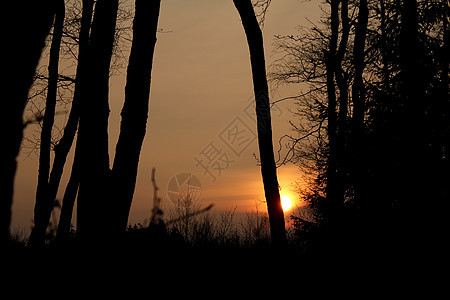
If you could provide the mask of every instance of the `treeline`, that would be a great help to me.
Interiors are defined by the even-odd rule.
[[[281,163],[295,162],[306,175],[307,186],[300,189],[301,196],[315,208],[316,221],[321,224],[322,236],[328,245],[354,245],[358,243],[388,249],[394,245],[416,249],[424,249],[443,242],[442,235],[446,222],[443,206],[449,199],[449,151],[450,131],[448,85],[449,50],[448,45],[448,1],[332,0],[324,2],[321,23],[301,28],[299,35],[277,36],[275,40],[276,48],[283,57],[273,64],[271,78],[275,84],[301,84],[308,87],[296,96],[298,121],[291,123],[298,135],[288,136],[289,152]]]

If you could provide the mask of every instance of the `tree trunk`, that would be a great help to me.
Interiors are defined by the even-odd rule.
[[[400,128],[401,154],[400,161],[402,174],[399,183],[399,187],[402,191],[400,206],[400,218],[406,245],[413,246],[418,234],[425,236],[424,230],[429,223],[426,219],[431,216],[427,213],[419,218],[425,220],[424,224],[417,222],[418,216],[424,213],[423,202],[429,195],[427,189],[428,185],[427,156],[426,149],[428,143],[425,128],[425,96],[423,79],[421,77],[422,63],[419,57],[418,21],[417,0],[404,0],[402,8],[401,25],[402,30],[400,38],[400,64],[401,68],[400,77],[400,91],[401,103],[403,107],[402,111]]]
[[[5,114],[0,118],[2,134],[2,144],[5,145],[3,153],[0,158],[0,172],[1,178],[0,189],[3,195],[0,204],[0,243],[6,243],[9,238],[9,230],[11,219],[11,208],[13,200],[14,179],[17,165],[16,158],[19,153],[23,135],[23,113],[27,100],[28,92],[32,84],[35,71],[45,44],[45,40],[50,30],[55,12],[55,1],[46,1],[42,2],[32,1],[26,5],[15,1],[4,3],[4,11],[17,13],[16,27],[12,28],[5,38],[8,42],[6,57],[8,58],[5,82],[4,108]],[[11,24],[5,24],[4,28],[8,28]]]
[[[433,184],[437,192],[434,193],[435,199],[430,201],[431,207],[444,207],[444,203],[447,203],[450,198],[449,186],[450,178],[450,111],[450,99],[448,95],[449,79],[449,45],[450,37],[448,27],[448,18],[450,10],[449,4],[446,0],[442,2],[442,12],[443,42],[441,56],[441,63],[442,67],[439,91],[435,103],[437,119],[436,138],[434,143],[434,166],[437,171],[433,178],[435,181]],[[432,227],[437,228],[435,235],[439,241],[435,248],[445,249],[445,240],[440,237],[447,235],[447,228],[449,228],[449,221],[446,209],[438,209],[439,213],[433,215]]]
[[[80,94],[82,81],[82,77],[86,77],[88,70],[87,55],[89,39],[89,33],[92,19],[94,0],[83,0],[81,26],[79,34],[79,43],[77,65],[74,94],[71,109],[67,123],[65,127],[63,136],[55,147],[54,152],[55,156],[49,181],[49,195],[50,201],[54,202],[56,198],[67,157],[71,148],[77,131],[80,114]],[[62,203],[62,207],[60,221],[60,225],[68,220],[62,220],[66,214],[62,213],[70,209],[70,218],[68,221],[70,226],[73,208],[73,204],[69,199],[68,203]],[[71,178],[72,179],[76,162],[79,154],[75,154]],[[64,196],[63,200],[67,198],[68,188],[73,184],[69,183]],[[78,190],[78,182],[75,189]],[[58,225],[58,232],[60,231]],[[70,182],[74,181],[71,179]]]
[[[344,137],[347,133],[346,127],[348,111],[348,92],[349,86],[347,78],[346,79],[342,65],[343,59],[347,50],[348,40],[351,26],[348,15],[348,0],[342,0],[341,10],[342,32],[338,50],[335,58],[336,64],[335,69],[336,82],[339,89],[339,127],[338,131],[342,133],[337,138],[342,140],[337,143],[342,145],[337,147],[343,152],[344,148],[342,144]]]
[[[336,53],[339,31],[339,0],[332,0],[330,4],[331,6],[331,21],[330,19],[331,32],[329,48],[326,54],[326,80],[328,104],[328,126],[327,130],[328,134],[328,148],[327,177],[325,215],[327,224],[333,223],[334,216],[338,215],[339,208],[343,201],[343,196],[341,192],[341,184],[337,172],[337,163],[338,159],[337,154],[337,106],[335,82],[336,64]]]
[[[368,15],[369,13],[367,0],[360,0],[359,9],[358,21],[356,26],[355,35],[353,55],[353,64],[355,69],[354,80],[352,88],[353,111],[352,126],[352,134],[353,172],[352,181],[357,201],[359,202],[362,208],[366,207],[365,199],[361,199],[363,190],[362,186],[365,178],[365,167],[366,162],[364,156],[364,128],[365,106],[365,92],[363,78],[363,74],[365,66],[364,55],[368,22]]]
[[[353,116],[353,123],[354,127],[353,129],[360,133],[363,126],[364,118],[365,93],[364,90],[363,75],[365,64],[364,59],[364,55],[366,36],[368,21],[368,13],[369,15],[367,0],[360,0],[358,21],[356,28],[354,46],[353,63],[355,68],[354,81],[352,89],[352,98],[354,107]]]
[[[420,133],[418,124],[421,118],[416,118],[418,102],[424,99],[418,99],[417,95],[418,91],[418,83],[415,76],[419,75],[417,71],[418,65],[417,45],[418,39],[417,8],[417,4],[415,0],[404,0],[402,4],[400,44],[400,65],[401,69],[400,76],[400,93],[402,109],[401,114],[401,135],[399,138],[401,142],[401,150],[402,157],[399,158],[401,163],[403,174],[400,188],[404,189],[404,195],[402,203],[403,209],[411,205],[407,203],[413,200],[415,196],[412,192],[412,188],[409,185],[413,183],[410,172],[417,173],[413,170],[418,167],[421,157],[414,157],[418,152],[417,141],[423,138]]]
[[[442,67],[441,80],[441,92],[439,96],[438,105],[440,112],[439,123],[439,137],[435,147],[437,149],[440,168],[439,176],[441,193],[438,197],[442,203],[450,198],[449,187],[446,183],[450,182],[450,133],[450,100],[448,96],[449,76],[449,56],[448,54],[450,50],[449,44],[450,38],[448,26],[448,17],[450,10],[448,1],[442,1],[443,9],[442,8],[443,24],[443,37],[444,41],[442,49],[441,60]],[[446,226],[441,228],[448,228],[448,224]],[[445,217],[441,220],[448,220]]]
[[[348,12],[348,0],[341,0],[341,12],[342,32],[335,60],[335,78],[337,86],[339,90],[338,107],[339,105],[336,129],[336,172],[337,180],[339,183],[341,193],[343,193],[347,182],[348,161],[346,153],[347,153],[347,148],[346,138],[349,132],[348,119],[349,86],[349,83],[342,64],[345,55],[347,51],[348,41],[351,27]]]
[[[89,45],[88,59],[90,68],[88,75],[82,81],[80,119],[79,123],[80,155],[80,182],[78,202],[77,226],[80,233],[86,236],[94,235],[108,227],[109,211],[110,204],[107,195],[109,176],[108,131],[109,105],[109,73],[114,41],[116,23],[118,7],[118,0],[98,0],[96,4]]]
[[[386,29],[387,24],[386,19],[387,18],[386,11],[386,7],[385,0],[380,0],[380,26],[381,34],[380,47],[381,53],[382,71],[383,85],[386,92],[390,90],[390,74],[389,69],[388,50],[387,27]]]
[[[138,169],[139,158],[142,145],[145,136],[148,116],[151,76],[159,13],[161,0],[136,0],[135,15],[133,25],[133,37],[127,72],[127,83],[125,89],[125,100],[121,115],[122,117],[120,135],[116,147],[116,152],[112,172],[112,197],[117,215],[114,226],[117,225],[119,231],[124,231],[127,225],[129,213],[133,197]]]
[[[63,242],[67,240],[69,236],[74,206],[79,187],[80,179],[80,149],[78,140],[77,140],[74,158],[71,174],[64,194],[63,199],[59,222],[56,235],[56,240],[59,242]]]
[[[54,24],[53,34],[50,53],[48,69],[49,73],[47,94],[45,112],[41,133],[40,148],[39,165],[38,182],[36,196],[36,201],[34,211],[34,225],[29,240],[29,246],[44,246],[46,231],[50,219],[54,204],[54,199],[49,198],[49,182],[51,142],[57,98],[57,82],[59,74],[58,70],[59,66],[59,55],[65,16],[65,5],[64,0],[59,0],[57,4],[57,9]]]
[[[261,171],[267,204],[271,231],[271,237],[273,245],[277,247],[284,247],[287,243],[286,239],[284,213],[281,206],[280,196],[273,150],[271,120],[268,87],[266,74],[264,50],[262,33],[260,28],[252,6],[251,0],[233,0],[235,6],[241,18],[246,35],[249,48],[253,79],[254,90],[256,106],[258,141],[261,165]]]

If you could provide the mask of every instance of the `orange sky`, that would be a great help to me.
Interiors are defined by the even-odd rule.
[[[252,210],[256,199],[264,199],[260,172],[252,153],[258,153],[256,140],[243,146],[248,146],[237,154],[220,138],[220,134],[238,124],[254,131],[257,125],[244,111],[252,97],[252,81],[248,49],[240,20],[231,0],[162,0],[159,27],[168,33],[158,33],[152,77],[150,103],[150,112],[146,138],[143,145],[134,200],[129,223],[143,222],[150,214],[152,202],[151,169],[156,167],[157,179],[165,205],[171,205],[167,200],[167,184],[173,176],[181,172],[190,172],[200,179],[202,186],[202,203],[215,205],[215,209],[230,209],[236,206],[238,211]],[[272,43],[274,34],[295,34],[297,25],[307,25],[306,17],[316,21],[319,12],[318,1],[278,0],[272,2],[265,24],[264,33],[267,66],[274,60]],[[12,230],[27,230],[31,227],[37,178],[37,154],[27,156],[22,153],[18,160],[19,164],[16,179],[13,211]],[[110,80],[110,156],[112,161],[120,123],[120,111],[124,101],[125,70]],[[201,158],[201,152],[212,143],[233,162],[217,176],[215,182],[197,166],[194,157]],[[276,146],[279,137],[291,130],[287,122],[294,118],[289,110],[296,107],[284,101],[273,114],[274,141]],[[301,176],[295,166],[285,166],[277,169],[282,192],[295,196],[291,184]],[[271,98],[274,100],[300,92],[299,87],[283,87],[271,92]],[[60,200],[67,181],[72,159],[72,152],[69,157],[58,196]],[[26,128],[25,136],[36,135],[37,125]]]

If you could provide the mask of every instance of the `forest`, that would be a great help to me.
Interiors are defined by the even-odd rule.
[[[189,192],[171,218],[161,208],[155,169],[151,175],[154,190],[152,216],[148,224],[129,224],[129,216],[134,197],[142,146],[152,114],[149,103],[157,35],[162,32],[158,24],[162,0],[133,0],[133,10],[124,10],[122,0],[42,0],[23,3],[14,0],[3,3],[4,11],[16,12],[15,25],[5,32],[6,68],[1,125],[2,134],[0,224],[0,243],[5,249],[18,250],[73,249],[103,247],[123,247],[129,249],[157,249],[214,251],[291,251],[299,259],[313,255],[345,254],[367,257],[375,253],[390,256],[434,254],[442,250],[448,226],[444,205],[449,199],[450,174],[449,157],[450,125],[448,23],[449,2],[445,0],[317,0],[321,8],[320,22],[313,23],[290,35],[274,35],[273,40],[279,58],[267,65],[263,39],[264,24],[273,0],[231,0],[246,39],[252,78],[258,152],[256,156],[264,190],[265,212],[257,211],[247,215],[247,224],[239,230],[232,227],[234,211],[222,212],[217,219],[209,215],[209,208],[189,206]],[[32,230],[25,240],[19,240],[11,228],[11,220],[18,155],[22,150],[25,127],[39,125],[40,135],[36,141],[39,161]],[[116,67],[116,57],[124,47],[128,47],[126,61],[126,82],[119,134],[114,153],[110,153],[108,131],[110,120],[110,76]],[[308,219],[298,214],[284,214],[281,202],[277,168],[287,164],[295,164],[305,183],[296,191],[312,212]],[[294,121],[290,122],[291,131],[284,134],[280,140],[274,140],[271,108],[278,101],[295,102]],[[307,89],[295,95],[276,101],[270,94],[270,87],[302,84]],[[57,108],[60,101],[67,101],[66,123],[55,137],[55,117],[60,113]],[[40,97],[45,106],[30,119],[24,118],[24,111]],[[69,63],[75,68],[74,76],[67,76],[60,71]],[[65,187],[61,180],[64,169],[71,175]],[[74,153],[72,165],[66,164],[71,148]],[[57,191],[64,191],[64,199],[57,199]],[[76,208],[76,228],[72,219]],[[294,224],[287,229],[287,220]]]

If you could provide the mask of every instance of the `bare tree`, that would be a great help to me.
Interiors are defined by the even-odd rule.
[[[428,140],[425,120],[426,116],[425,87],[421,75],[424,70],[420,55],[420,50],[418,14],[418,4],[416,0],[403,0],[402,5],[401,16],[400,51],[399,55],[401,70],[399,79],[400,83],[400,100],[402,107],[399,115],[401,119],[400,128],[400,143],[401,156],[399,162],[402,168],[399,183],[404,195],[400,201],[402,208],[400,217],[405,225],[402,229],[409,245],[413,245],[416,233],[424,233],[424,228],[415,222],[415,218],[420,212],[420,204],[427,196],[428,192],[426,188],[430,171],[427,167],[428,161]]]
[[[338,175],[337,138],[337,105],[335,81],[336,67],[336,55],[338,43],[339,31],[339,0],[331,0],[330,3],[331,8],[330,19],[331,34],[330,38],[329,47],[325,54],[326,72],[326,80],[328,103],[327,113],[328,117],[328,125],[327,129],[328,137],[328,152],[329,150],[327,165],[327,193],[326,197],[327,203],[326,207],[328,219],[336,214],[333,213],[338,211],[340,206],[343,201],[342,184]]]
[[[62,242],[66,241],[69,237],[72,222],[72,218],[74,206],[78,191],[80,182],[80,149],[79,144],[77,140],[72,168],[69,180],[66,187],[62,201],[62,206],[56,236],[56,242]]]
[[[39,171],[34,214],[34,226],[28,242],[32,246],[42,246],[45,241],[45,235],[53,207],[53,202],[49,196],[49,184],[50,162],[51,140],[52,130],[54,122],[57,94],[57,86],[60,48],[63,30],[65,15],[65,5],[64,0],[58,0],[57,5],[56,14],[54,24],[48,69],[49,71],[47,96],[45,114],[43,120],[41,135],[41,143],[39,161]]]
[[[71,105],[70,112],[64,130],[60,130],[60,137],[57,137],[58,125],[53,126],[51,144],[54,151],[54,158],[47,189],[48,203],[53,203],[56,198],[65,164],[77,131],[80,112],[80,93],[83,80],[79,79],[88,76],[89,66],[87,59],[89,40],[89,34],[91,26],[94,4],[94,0],[68,0],[66,8],[66,16],[62,32],[62,40],[60,54],[61,65],[65,66],[57,78],[58,105]],[[109,75],[114,76],[114,70],[122,67],[123,58],[127,48],[130,30],[128,24],[132,16],[131,12],[125,2],[119,1],[112,59]],[[79,150],[75,154],[72,171],[64,196],[65,201],[61,210],[60,223],[58,227],[58,239],[69,232],[74,204],[78,189],[79,175]],[[28,103],[29,110],[35,115],[41,116],[40,101],[49,89],[49,85],[43,81],[49,81],[50,75],[41,68],[36,75],[36,79]],[[30,144],[35,144],[42,150],[45,145],[41,139],[37,141],[28,138],[26,148]],[[37,190],[41,190],[44,183],[42,180]],[[75,75],[70,75],[74,68],[76,66]]]
[[[89,40],[89,33],[91,25],[94,4],[94,0],[83,0],[81,23],[78,40],[79,44],[77,72],[75,80],[75,87],[70,115],[64,130],[64,135],[55,147],[55,157],[50,180],[50,184],[52,192],[51,197],[55,200],[66,158],[72,145],[78,127],[78,123],[80,115],[80,93],[83,76],[87,76],[88,68],[87,55]],[[78,190],[80,173],[79,175],[79,144],[77,139],[77,142],[71,174],[64,193],[61,211],[57,233],[57,241],[65,240],[69,233],[75,200]]]
[[[259,23],[262,28],[264,25],[265,19],[272,0],[252,0],[252,2],[256,17],[259,18]]]
[[[364,159],[365,152],[364,148],[365,130],[365,108],[366,104],[365,87],[363,79],[365,64],[365,55],[367,28],[368,26],[369,11],[367,0],[359,0],[359,8],[358,21],[356,27],[355,33],[353,55],[354,77],[354,81],[352,87],[352,95],[353,109],[352,128],[353,176],[354,194],[363,207],[368,201],[360,201],[360,199],[364,190],[362,186],[365,182],[364,178],[366,175],[364,170],[368,170],[364,166],[366,159]]]
[[[125,89],[125,102],[121,113],[122,119],[119,138],[116,146],[116,150],[114,162],[112,170],[112,187],[116,209],[118,230],[122,231],[126,229],[130,209],[134,192],[137,174],[140,153],[146,130],[149,106],[149,98],[154,49],[155,49],[158,20],[160,8],[160,0],[137,0],[133,25],[133,37],[127,72],[127,83]]]
[[[55,14],[56,0],[40,2],[33,1],[24,6],[21,2],[9,2],[5,4],[4,11],[11,11],[17,13],[17,26],[7,34],[8,46],[6,57],[9,61],[7,68],[8,75],[5,79],[5,86],[8,90],[4,108],[6,112],[1,119],[2,136],[4,145],[4,152],[1,156],[1,182],[0,189],[3,194],[0,204],[0,241],[3,245],[9,238],[9,228],[11,220],[11,207],[13,200],[14,181],[17,163],[16,158],[19,152],[22,139],[24,125],[22,119],[29,90],[32,84],[35,71]]]
[[[273,245],[277,247],[284,247],[287,242],[286,238],[284,214],[281,205],[277,175],[273,149],[271,120],[269,96],[266,71],[265,59],[262,33],[257,20],[251,0],[233,0],[235,6],[241,18],[244,30],[246,35],[249,48],[253,79],[253,83],[256,105],[258,141],[260,155],[261,171],[268,211],[271,230],[271,237]]]
[[[108,146],[109,90],[109,72],[114,42],[114,38],[118,7],[118,0],[99,0],[96,4],[88,50],[88,61],[90,68],[88,76],[84,77],[81,93],[81,106],[78,137],[80,144],[80,183],[78,201],[78,232],[88,235],[93,234],[108,226],[109,212],[110,207],[107,195],[109,175],[110,177]]]

